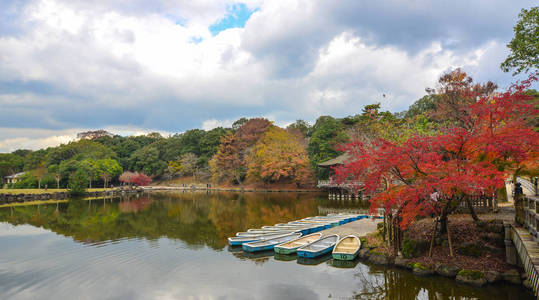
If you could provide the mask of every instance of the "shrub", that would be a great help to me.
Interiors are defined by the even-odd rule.
[[[88,186],[89,182],[88,175],[87,177],[86,171],[85,173],[83,169],[78,169],[76,172],[69,177],[68,190],[69,194],[73,196],[78,196],[82,195],[86,193],[86,187]]]

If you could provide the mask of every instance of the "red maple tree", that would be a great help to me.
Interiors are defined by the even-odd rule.
[[[474,102],[462,105],[463,114],[459,115],[459,122],[450,123],[435,136],[415,135],[403,142],[392,141],[381,138],[377,138],[367,143],[363,141],[353,141],[343,146],[343,150],[349,152],[351,158],[345,165],[335,168],[337,180],[343,181],[349,179],[363,182],[364,191],[371,196],[371,209],[384,208],[386,216],[391,216],[398,228],[403,229],[418,217],[434,214],[440,217],[442,233],[447,229],[447,215],[463,204],[469,207],[472,216],[477,220],[471,202],[471,197],[483,195],[492,196],[495,191],[504,186],[504,179],[520,169],[537,163],[539,135],[529,123],[539,113],[532,104],[531,98],[523,93],[537,78],[532,76],[527,81],[513,85],[507,92],[485,96]]]
[[[152,180],[150,177],[143,173],[135,173],[135,175],[132,179],[132,182],[138,186],[145,186],[149,184]]]

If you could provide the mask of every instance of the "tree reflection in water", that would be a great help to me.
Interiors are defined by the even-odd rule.
[[[500,284],[486,288],[478,288],[461,284],[455,284],[454,280],[438,276],[428,277],[422,277],[413,275],[410,271],[373,265],[363,267],[355,275],[359,282],[359,291],[354,292],[354,299],[376,299],[407,300],[411,299],[448,300],[495,299],[504,299],[515,300],[522,299],[523,296],[527,296],[520,286]]]
[[[8,222],[14,225],[29,224],[46,228],[63,235],[73,237],[77,242],[94,243],[125,238],[143,238],[154,240],[163,237],[179,239],[194,247],[207,246],[217,250],[223,249],[227,244],[227,237],[234,236],[236,232],[251,228],[294,220],[318,214],[318,205],[319,199],[316,194],[308,193],[250,193],[164,192],[138,195],[112,199],[108,198],[88,200],[72,199],[66,203],[55,203],[47,205],[27,205],[0,209],[0,221]]]

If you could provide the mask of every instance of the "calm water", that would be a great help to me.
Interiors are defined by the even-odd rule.
[[[67,203],[32,206],[0,208],[0,299],[321,299],[325,298],[354,299],[534,299],[520,287],[502,284],[485,288],[472,288],[439,277],[425,278],[416,277],[406,271],[369,265],[358,261],[344,263],[332,260],[330,256],[314,260],[300,260],[293,256],[275,256],[272,252],[246,256],[240,249],[227,247],[226,238],[246,229],[316,215],[332,207],[352,207],[358,204],[328,201],[325,197],[312,194],[278,194],[186,193],[157,193],[128,199],[73,200]]]

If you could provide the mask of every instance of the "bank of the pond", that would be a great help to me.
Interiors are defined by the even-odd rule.
[[[67,200],[70,196],[68,191],[64,189],[55,189],[51,190],[37,189],[23,189],[19,190],[15,189],[0,190],[0,206],[15,204],[33,204],[37,202],[42,202],[53,203],[56,201]],[[102,188],[98,189],[89,189],[81,198],[104,197],[110,197],[125,194],[141,193],[145,190],[138,188],[131,189],[111,188]]]
[[[293,192],[297,193],[306,192],[321,192],[321,189],[312,188],[308,189],[308,188],[299,189],[301,188],[293,188],[279,187],[277,186],[264,188],[258,187],[248,186],[242,187],[218,186],[214,186],[210,184],[185,184],[180,186],[157,185],[147,186],[143,187],[144,190],[154,190],[158,191],[169,190],[208,190],[215,191],[238,192]]]
[[[391,255],[386,242],[382,239],[383,224],[379,224],[378,231],[362,239],[363,246],[359,253],[360,259],[376,264],[399,267],[408,270],[418,276],[441,276],[453,279],[458,282],[475,286],[481,286],[503,282],[520,285],[530,289],[530,282],[520,266],[507,263],[504,220],[483,218],[477,226],[468,216],[460,215],[450,216],[449,229],[451,236],[453,255],[450,250],[447,235],[431,239],[434,223],[431,219],[426,219],[416,222],[407,229],[404,234],[402,250],[398,256]],[[432,243],[432,254],[428,255]]]

